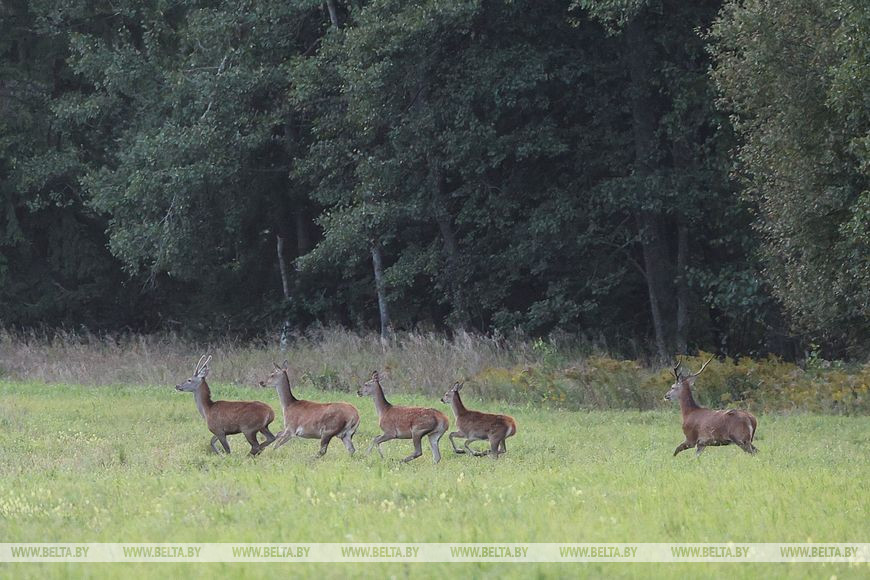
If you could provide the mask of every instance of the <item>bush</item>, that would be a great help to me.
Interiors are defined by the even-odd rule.
[[[704,406],[749,408],[758,412],[781,411],[799,411],[844,414],[870,413],[870,365],[830,365],[826,368],[805,369],[774,357],[760,360],[727,358],[712,361],[698,380],[694,392],[696,400]],[[649,369],[634,361],[620,360],[604,356],[591,356],[567,366],[556,369],[545,365],[528,365],[509,368],[486,368],[469,381],[483,398],[494,398],[516,403],[543,404],[571,409],[582,408],[611,409],[627,408],[645,410],[669,405],[662,397],[674,380],[670,369]],[[695,357],[685,357],[683,367],[697,371],[710,355],[703,353]]]

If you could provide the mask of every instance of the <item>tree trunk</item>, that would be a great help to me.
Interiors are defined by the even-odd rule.
[[[335,0],[326,0],[326,3],[330,18],[331,23],[334,28],[339,28],[340,26]]]
[[[276,241],[278,261],[282,284],[284,297],[289,309],[292,304],[292,296],[290,286],[289,274],[284,252],[285,238],[280,234],[276,234]],[[286,349],[289,341],[290,325],[289,318],[285,318],[282,327],[280,343],[282,349]]]
[[[661,361],[668,360],[668,353],[664,323],[664,318],[661,311],[661,295],[660,285],[656,279],[658,254],[655,250],[655,245],[643,239],[650,235],[648,231],[650,225],[656,225],[648,212],[639,212],[637,218],[638,228],[641,233],[645,276],[647,285],[657,353]]]
[[[430,173],[432,196],[432,210],[442,238],[447,266],[445,274],[447,284],[451,297],[451,317],[457,330],[464,330],[468,322],[468,312],[466,307],[460,274],[460,255],[452,222],[443,193],[444,183],[440,171],[436,168],[430,168]]]
[[[378,301],[380,321],[380,334],[382,341],[388,341],[391,337],[391,325],[384,278],[383,273],[383,258],[380,246],[376,241],[371,245],[371,253]]]
[[[657,116],[653,100],[654,90],[651,80],[654,46],[642,15],[636,15],[627,26],[626,35],[631,83],[630,95],[635,153],[634,174],[639,177],[651,176],[656,168],[656,136]],[[651,210],[638,210],[635,215],[640,237],[657,353],[661,360],[668,359],[668,333],[666,329],[663,302],[669,293],[669,254],[663,232],[664,219],[660,212]],[[652,196],[653,192],[641,192],[645,195]]]

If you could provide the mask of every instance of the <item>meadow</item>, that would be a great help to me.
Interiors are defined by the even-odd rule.
[[[465,403],[475,408],[512,413],[520,428],[500,460],[452,454],[445,436],[442,462],[434,466],[427,447],[422,458],[408,464],[400,463],[411,447],[407,440],[383,444],[386,459],[363,453],[378,431],[373,402],[348,392],[327,391],[302,382],[297,394],[310,399],[352,401],[361,411],[361,425],[355,439],[359,451],[351,458],[337,441],[324,458],[314,459],[318,442],[300,439],[251,459],[242,435],[230,436],[231,456],[210,453],[208,432],[189,394],[176,392],[172,385],[186,377],[195,360],[177,371],[175,380],[157,384],[77,384],[36,380],[0,379],[0,541],[133,542],[724,542],[866,542],[870,536],[870,457],[870,422],[867,417],[773,412],[759,415],[758,456],[751,457],[734,447],[710,448],[699,461],[689,451],[673,459],[672,450],[683,439],[675,406],[645,410],[569,410],[536,403],[516,404],[482,398],[471,389]],[[658,577],[688,576],[866,578],[869,565],[827,564],[207,564],[155,564],[0,564],[0,574],[9,577],[121,577],[230,575],[256,578],[288,573],[305,577],[388,576],[434,577],[595,576]],[[277,428],[281,421],[275,391],[221,382],[221,364],[215,362],[211,384],[215,398],[264,400],[275,408]],[[446,407],[430,395],[394,393],[405,389],[399,380],[383,383],[394,403]]]

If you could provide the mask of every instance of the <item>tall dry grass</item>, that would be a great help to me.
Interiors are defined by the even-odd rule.
[[[542,355],[533,343],[461,333],[450,339],[440,334],[402,333],[385,345],[376,334],[363,335],[341,329],[321,329],[294,338],[286,350],[264,341],[244,343],[232,340],[197,343],[172,334],[115,336],[58,332],[50,334],[34,332],[24,333],[0,332],[0,377],[12,380],[95,385],[128,384],[158,385],[175,384],[189,376],[201,354],[212,354],[212,380],[216,382],[255,386],[271,371],[273,364],[289,359],[292,380],[326,389],[352,391],[376,369],[382,372],[385,387],[399,391],[439,395],[457,379],[476,375],[487,368],[506,368],[535,363]]]
[[[471,397],[571,409],[651,409],[663,406],[662,396],[672,381],[670,368],[611,357],[587,343],[567,338],[531,341],[459,333],[451,339],[435,333],[402,333],[386,345],[374,334],[362,335],[342,329],[322,329],[295,337],[284,351],[274,341],[244,342],[229,340],[199,343],[170,334],[110,336],[63,333],[45,334],[0,332],[0,379],[86,385],[135,384],[171,387],[189,376],[202,353],[213,355],[211,382],[254,387],[270,373],[273,364],[289,359],[292,384],[300,387],[352,393],[377,368],[388,393],[415,393],[438,398],[456,379],[467,379],[466,391]],[[850,414],[870,414],[870,364],[848,364],[812,359],[800,366],[771,357],[766,359],[717,359],[698,382],[694,394],[701,404],[714,407],[744,407],[759,411],[793,411]],[[707,354],[686,358],[687,368],[699,368]]]

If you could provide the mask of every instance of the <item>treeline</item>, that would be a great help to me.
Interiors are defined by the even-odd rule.
[[[653,355],[703,348],[734,355],[774,352],[791,357],[809,347],[837,357],[864,356],[870,341],[870,47],[870,5],[859,0],[748,0],[721,3],[638,0],[370,0],[188,0],[9,0],[0,7],[0,315],[3,325],[243,335],[301,331],[313,324],[382,330],[417,328],[545,335],[556,331],[578,334],[618,349],[629,343],[648,344]]]

